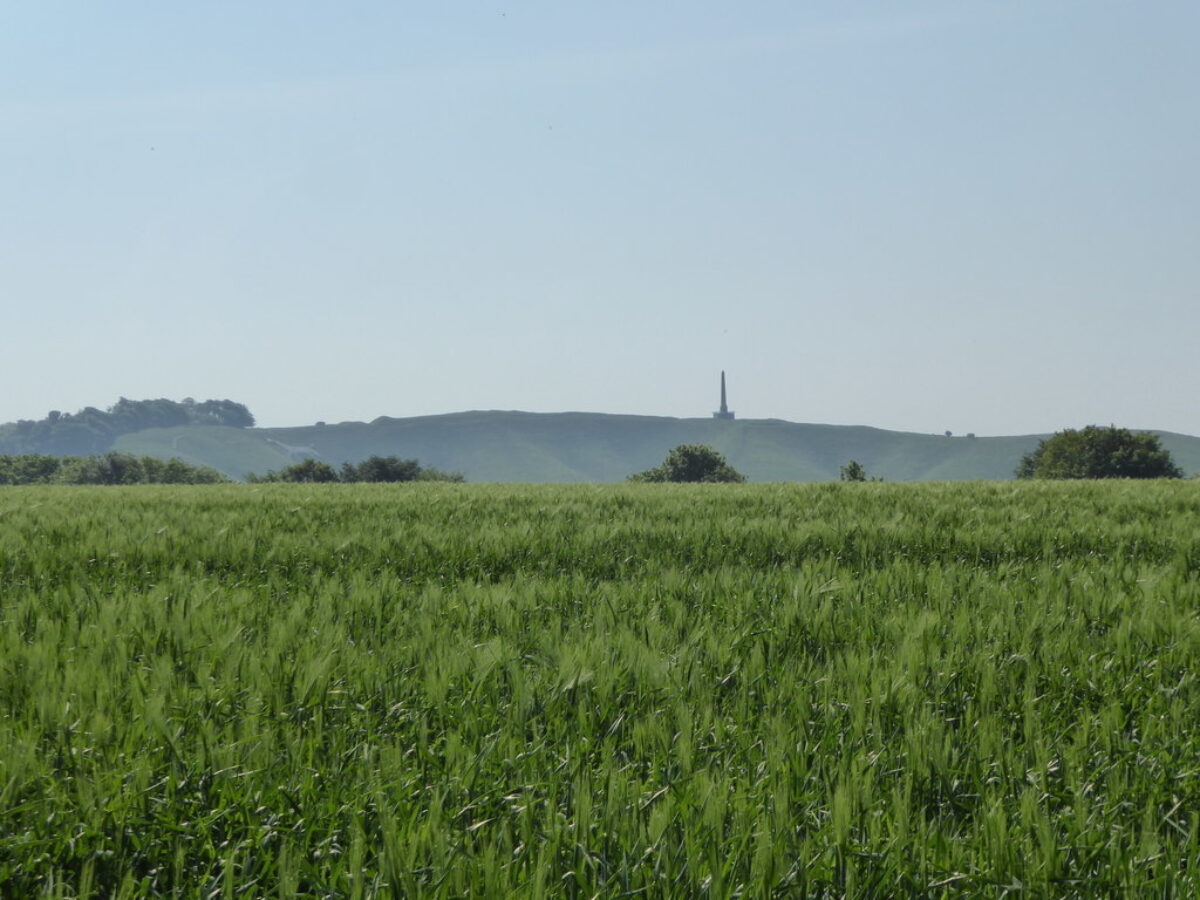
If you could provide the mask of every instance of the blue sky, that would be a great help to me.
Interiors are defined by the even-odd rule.
[[[1100,422],[1200,434],[1200,119],[1197,115],[1199,3],[1092,0],[897,2],[591,3],[50,2],[10,5],[0,19],[0,422],[153,396],[240,399],[268,426],[495,408],[705,416],[716,406],[719,370],[729,372],[730,404],[743,417],[867,425],[922,432],[1030,433]]]

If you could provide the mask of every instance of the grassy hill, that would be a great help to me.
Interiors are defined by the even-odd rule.
[[[892,481],[1000,480],[1010,478],[1020,456],[1036,445],[1039,435],[969,438],[886,431],[870,427],[804,424],[773,420],[716,420],[577,413],[476,412],[287,428],[253,429],[202,426],[150,429],[119,437],[114,449],[212,466],[234,478],[278,469],[308,455],[336,465],[374,455],[396,455],[444,470],[463,472],[471,482],[614,482],[659,463],[670,448],[682,443],[707,443],[716,448],[753,481],[836,481],[840,466],[855,458],[873,475]],[[1163,443],[1188,474],[1200,473],[1200,438],[1161,432]]]

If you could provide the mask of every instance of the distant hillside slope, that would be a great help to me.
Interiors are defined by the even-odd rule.
[[[395,455],[448,471],[458,471],[474,482],[614,482],[659,463],[669,449],[681,443],[709,443],[752,481],[836,481],[840,466],[855,458],[873,475],[894,481],[1010,479],[1020,456],[1035,446],[1039,435],[973,438],[894,432],[868,427],[803,424],[772,420],[713,420],[578,413],[549,414],[489,411],[287,428],[253,429],[202,426],[150,429],[120,437],[114,447],[126,452],[164,457],[178,456],[190,463],[210,465],[236,479],[280,468],[309,455],[335,465],[376,455]],[[1200,472],[1200,438],[1163,433],[1163,443],[1189,475]]]
[[[261,473],[282,468],[294,461],[294,457],[286,451],[270,443],[259,430],[219,426],[179,426],[175,427],[147,429],[118,437],[112,445],[116,450],[137,455],[147,455],[165,459],[177,457],[190,464],[211,466],[229,477],[242,480],[250,473]]]
[[[1170,452],[1175,462],[1183,469],[1186,476],[1193,476],[1200,475],[1200,438],[1168,432],[1156,431],[1161,440],[1162,446]]]

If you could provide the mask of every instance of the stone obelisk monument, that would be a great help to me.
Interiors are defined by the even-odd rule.
[[[721,396],[720,409],[711,415],[716,419],[733,420],[735,416],[734,412],[730,411],[727,406],[725,373],[722,369],[721,376]]]

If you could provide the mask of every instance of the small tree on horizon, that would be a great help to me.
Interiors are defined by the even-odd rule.
[[[639,482],[714,483],[745,483],[745,476],[735,470],[721,454],[708,445],[683,444],[673,448],[660,466],[629,476],[628,481]]]
[[[883,482],[884,478],[877,476],[869,476],[865,467],[856,460],[852,460],[840,468],[839,477],[842,482]]]
[[[857,460],[852,460],[840,468],[840,480],[844,482],[865,482],[868,480],[865,468]]]

